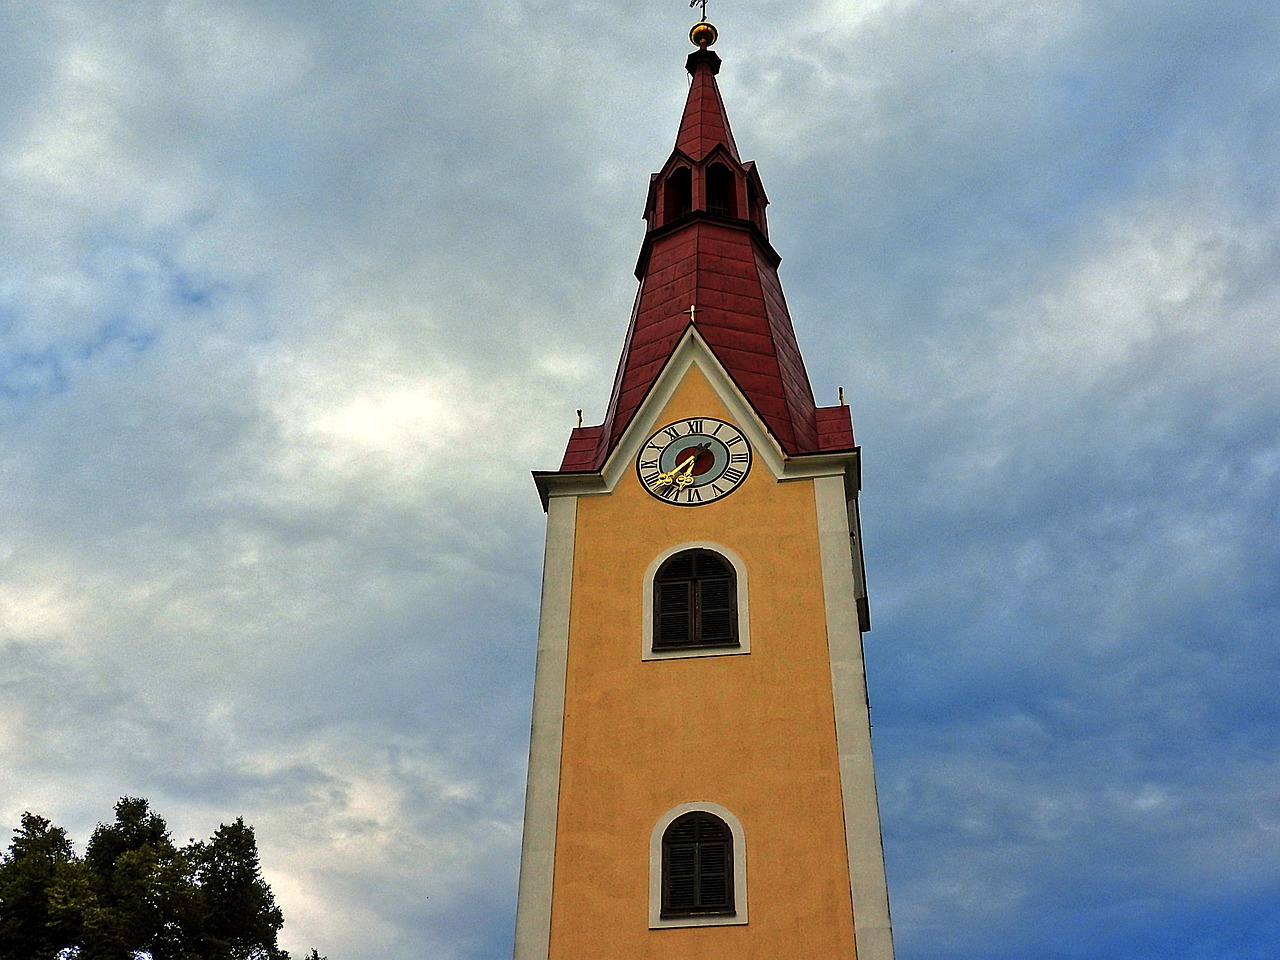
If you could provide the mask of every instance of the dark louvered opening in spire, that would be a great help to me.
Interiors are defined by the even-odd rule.
[[[681,552],[668,559],[659,569],[654,581],[654,627],[653,650],[663,650],[696,647],[738,646],[737,603],[736,577],[733,566],[724,557],[710,550],[696,549]]]

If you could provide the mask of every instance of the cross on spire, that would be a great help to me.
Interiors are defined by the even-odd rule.
[[[692,8],[700,5],[702,14],[701,20],[705,22],[706,20],[706,6],[707,0],[690,0],[690,8]]]

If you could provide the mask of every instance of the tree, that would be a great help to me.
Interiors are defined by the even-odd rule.
[[[283,923],[283,915],[275,903],[272,892],[261,876],[254,832],[240,817],[231,824],[221,826],[208,843],[193,843],[186,852],[194,880],[197,927],[210,956],[225,957],[235,960],[276,960],[287,955],[275,947],[277,933]]]
[[[240,818],[219,828],[209,840],[176,847],[163,818],[151,810],[146,799],[124,797],[116,804],[114,821],[95,828],[83,858],[77,857],[66,832],[44,818],[26,812],[7,853],[0,856],[0,960],[132,960],[140,954],[155,960],[290,960],[276,942],[284,918],[261,872],[254,831]],[[306,960],[325,960],[313,949]]]
[[[78,861],[66,832],[46,819],[26,812],[6,854],[0,857],[0,959],[5,960],[24,960],[55,955],[62,947],[80,941],[91,899],[87,873],[82,862]]]
[[[164,820],[149,809],[148,801],[140,798],[123,798],[117,803],[114,823],[98,825],[89,842],[84,859],[90,869],[90,881],[98,904],[87,920],[87,935],[79,960],[128,960],[135,950],[147,951],[154,960],[184,960],[189,923],[183,923],[190,911],[191,891],[185,859],[173,843]]]

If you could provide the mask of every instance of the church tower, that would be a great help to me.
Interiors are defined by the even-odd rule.
[[[704,21],[691,30],[690,89],[673,152],[650,182],[638,266],[639,289],[603,424],[573,429],[559,470],[533,474],[548,517],[514,960],[893,960],[861,638],[869,625],[857,505],[860,456],[846,405],[817,407],[778,277],[779,256],[769,242],[765,191],[754,163],[741,161],[718,88],[714,27]]]

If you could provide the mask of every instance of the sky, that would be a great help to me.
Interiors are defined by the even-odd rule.
[[[82,844],[121,795],[147,796],[182,843],[240,815],[256,828],[264,871],[286,916],[282,945],[343,960],[497,960],[511,955],[545,518],[528,471],[556,467],[579,407],[587,424],[601,421],[631,306],[648,178],[670,154],[687,85],[689,9],[683,1],[0,0],[0,838],[29,810],[51,818]],[[890,896],[898,960],[1274,960],[1280,935],[1280,74],[1280,8],[1267,0],[712,0],[722,90],[742,156],[759,164],[789,304],[819,403],[846,389],[864,459],[862,513],[873,625],[866,650]]]

